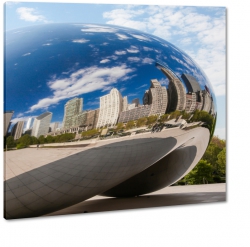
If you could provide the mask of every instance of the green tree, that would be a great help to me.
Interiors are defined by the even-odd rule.
[[[8,136],[6,140],[6,142],[7,148],[11,148],[16,146],[16,144],[14,140],[14,137],[12,136]]]
[[[22,144],[24,146],[28,146],[32,144],[32,139],[30,135],[26,134],[22,136],[18,139],[18,143]]]
[[[52,143],[56,140],[55,139],[53,136],[49,135],[45,138],[45,142],[48,143]]]
[[[96,135],[100,132],[96,129],[91,129],[93,130],[90,130],[82,132],[82,137],[91,137]]]
[[[193,170],[188,174],[187,174],[184,179],[189,184],[200,184],[209,183],[213,183],[213,168],[211,164],[210,164],[205,160],[200,160]]]
[[[38,144],[39,143],[38,139],[34,136],[31,136],[33,146],[34,144]]]
[[[44,144],[45,142],[45,137],[42,135],[40,135],[38,139],[38,140],[40,144]]]
[[[145,117],[141,118],[136,121],[136,126],[139,127],[145,126],[147,122],[147,118]]]
[[[148,117],[147,118],[147,125],[149,125],[154,124],[157,120],[157,116],[153,115],[152,115]]]
[[[165,114],[160,117],[160,122],[164,122],[168,120],[169,118],[169,114]]]
[[[223,148],[223,149],[217,156],[218,172],[221,176],[225,176],[226,172],[226,147]]]
[[[123,129],[124,128],[124,124],[123,123],[119,123],[116,125],[116,129],[117,131]]]
[[[130,129],[134,127],[134,121],[128,121],[126,125],[126,129]]]

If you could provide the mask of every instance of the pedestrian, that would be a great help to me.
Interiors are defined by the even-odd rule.
[[[37,151],[39,147],[39,144],[37,144]]]

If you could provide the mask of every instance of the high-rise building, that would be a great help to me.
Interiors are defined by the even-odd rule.
[[[123,107],[122,111],[126,111],[128,107],[128,101],[127,96],[124,96],[123,99]]]
[[[37,137],[37,139],[40,135],[44,135],[48,133],[49,131],[50,122],[52,117],[52,113],[50,112],[45,112],[34,119],[34,122],[31,135]]]
[[[49,132],[55,132],[58,127],[59,127],[59,122],[54,122],[50,124],[49,128]]]
[[[14,111],[7,111],[5,112],[4,113],[4,136],[6,136],[8,132],[9,128],[11,124],[11,123],[10,121],[13,115]]]
[[[135,107],[135,103],[130,105],[134,105],[134,107],[120,113],[119,122],[123,122],[124,123],[132,120],[136,120],[143,117],[147,117],[151,115],[161,115],[165,114],[167,108],[168,102],[168,97],[166,87],[162,87],[160,83],[156,79],[152,79],[151,82],[150,88],[145,93],[143,99],[143,105],[139,105],[138,107]]]
[[[201,91],[201,88],[199,84],[193,76],[186,74],[182,74],[181,78],[182,78],[186,86],[188,94],[189,93],[191,93]]]
[[[14,140],[17,140],[18,139],[22,136],[24,124],[24,121],[19,121],[12,127],[11,134],[14,138]]]
[[[76,116],[82,112],[83,106],[83,98],[73,98],[66,103],[64,107],[64,111],[63,128],[65,128],[66,129],[77,125],[77,118]]]
[[[154,79],[151,80],[151,85],[149,91],[149,104],[153,105],[152,106],[150,113],[150,115],[162,115],[166,113],[166,111],[168,104],[168,97],[166,87],[162,87],[158,80]]]
[[[196,93],[189,93],[187,94],[186,95],[186,107],[185,111],[188,113],[190,113],[194,111],[196,111],[194,110],[198,107],[197,103],[197,100]]]
[[[208,91],[206,90],[204,90],[202,91],[203,95],[202,93],[203,97],[203,103],[202,110],[207,112],[210,113],[212,106],[212,98]]]
[[[91,110],[87,112],[86,124],[89,130],[90,129],[96,128],[98,120],[99,114],[100,109],[95,109],[97,110]]]
[[[168,92],[169,101],[168,99],[169,104],[168,105],[167,112],[172,112],[176,110],[181,111],[185,110],[186,106],[186,90],[184,86],[180,80],[174,75],[174,73],[159,63],[157,61],[156,65],[158,69],[159,68],[168,79],[169,81]]]
[[[26,125],[24,131],[24,132],[28,130],[29,128],[30,130],[34,121],[34,118],[30,117],[30,119],[29,117],[26,123]]]
[[[132,104],[135,104],[135,107],[137,107],[141,104],[139,102],[139,98],[136,98],[132,100]]]
[[[118,120],[119,115],[123,108],[123,101],[122,97],[120,93],[117,89],[113,88],[114,89],[111,89],[110,93],[101,97],[100,98],[100,107],[99,116],[97,124],[97,128],[104,126],[112,126],[116,124]]]

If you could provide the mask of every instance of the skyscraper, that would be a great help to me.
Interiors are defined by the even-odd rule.
[[[124,96],[123,99],[123,107],[122,111],[126,111],[128,107],[128,101],[127,96]]]
[[[115,88],[111,89],[110,93],[101,97],[100,98],[100,109],[99,116],[96,128],[108,125],[109,126],[115,125],[117,123],[119,115],[123,108],[123,100],[121,95],[119,91]]]
[[[169,80],[169,84],[168,88],[169,92],[169,102],[167,111],[170,112],[172,112],[176,110],[180,111],[185,110],[186,106],[186,91],[184,86],[180,80],[175,76],[173,72],[166,68],[164,66],[157,62],[156,65],[163,73]]]
[[[50,112],[45,112],[34,119],[34,122],[31,135],[37,137],[37,139],[40,135],[44,135],[48,133],[49,131],[50,122],[52,117],[52,113]]]
[[[139,100],[139,98],[136,98],[132,100],[132,105],[134,102],[136,108],[137,107],[140,105]]]
[[[55,132],[58,127],[59,127],[59,122],[54,122],[52,123],[51,123],[49,127],[50,131],[48,132]]]
[[[119,122],[123,122],[124,123],[132,120],[136,120],[143,117],[147,117],[151,115],[160,115],[165,114],[167,108],[168,102],[168,97],[166,87],[162,87],[158,80],[152,78],[151,83],[149,90],[146,90],[146,91],[143,97],[143,105],[139,105],[136,108],[134,103],[130,105],[134,105],[134,106],[131,110],[129,106],[127,111],[122,111],[119,118]]]
[[[14,140],[17,140],[18,139],[22,136],[24,124],[24,121],[19,121],[12,127],[11,134],[14,138]]]
[[[149,91],[149,104],[153,105],[152,106],[150,113],[150,115],[155,115],[159,114],[161,115],[165,114],[168,104],[168,97],[166,87],[162,87],[158,80],[154,79],[151,80],[151,85]]]
[[[83,98],[73,98],[66,103],[64,108],[64,112],[63,127],[66,129],[77,125],[77,118],[76,116],[82,112],[83,106]]]
[[[29,117],[26,123],[26,125],[24,131],[26,131],[31,128],[32,125],[34,121],[34,118],[31,117],[30,119]]]
[[[6,136],[8,132],[9,126],[10,128],[11,123],[10,121],[13,115],[14,111],[7,111],[5,112],[4,113],[4,136]]]
[[[188,94],[189,93],[191,93],[201,91],[201,88],[199,84],[193,76],[186,74],[182,74],[181,78],[182,78],[186,86]]]

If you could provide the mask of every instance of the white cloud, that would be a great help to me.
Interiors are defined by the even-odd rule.
[[[38,116],[23,116],[23,113],[21,117],[19,113],[16,118],[11,119],[11,125],[13,125],[18,122],[21,121],[26,121],[30,118],[34,118]]]
[[[143,60],[142,58],[142,63],[145,64],[153,64],[154,62],[154,60],[150,58],[144,58]]]
[[[118,55],[125,55],[126,53],[126,51],[115,51],[115,54]]]
[[[32,53],[26,53],[21,56],[28,56]]]
[[[226,129],[224,128],[215,128],[214,136],[218,136],[221,140],[222,139],[226,140]]]
[[[166,39],[174,44],[182,50],[187,52],[205,72],[210,81],[213,86],[216,95],[221,95],[225,94],[225,44],[226,40],[225,15],[225,8],[213,8],[213,14],[208,13],[204,14],[204,8],[196,7],[159,6],[139,6],[131,5],[122,9],[116,9],[104,13],[103,17],[107,19],[107,23],[117,25],[129,27],[150,33],[164,39]],[[190,66],[190,61],[186,60],[181,62],[186,64],[185,65]],[[148,47],[143,47],[144,51],[149,51]],[[154,39],[161,42],[159,38]]]
[[[34,22],[48,22],[44,16],[37,13],[37,12],[34,8],[20,7],[19,8],[18,7],[16,11],[18,14],[20,19],[25,21]]]
[[[139,51],[139,49],[135,46],[130,46],[130,48],[126,50],[130,53],[138,53]]]
[[[89,93],[98,90],[102,90],[107,87],[114,84],[118,81],[122,81],[128,78],[128,74],[129,74],[135,70],[128,68],[125,64],[120,66],[101,68],[95,66],[84,69],[80,69],[72,73],[68,77],[61,79],[55,77],[50,81],[48,83],[48,87],[53,91],[53,95],[49,97],[41,99],[35,105],[31,106],[28,112],[32,112],[39,109],[45,109],[53,105],[58,104],[61,100],[70,98],[75,97],[79,95]]]
[[[125,40],[130,39],[127,35],[123,34],[116,33],[117,36],[119,40]]]
[[[87,28],[83,28],[80,30],[84,32],[88,32],[97,33],[95,32],[102,33],[112,33],[116,32],[117,29],[113,28],[100,26],[96,25],[86,25]]]
[[[81,39],[76,39],[72,40],[72,42],[77,43],[85,43],[89,41],[90,40],[87,40],[83,38]]]
[[[127,59],[131,62],[139,62],[141,59],[137,57],[128,57]]]
[[[140,41],[151,41],[151,39],[150,39],[145,36],[135,34],[131,34],[131,36],[132,36]]]
[[[107,63],[111,61],[108,59],[104,59],[99,62],[101,63]]]
[[[41,46],[49,46],[53,44],[50,43],[46,43]]]
[[[141,86],[136,88],[136,89],[140,89],[148,86],[148,84],[145,84],[141,85]]]

